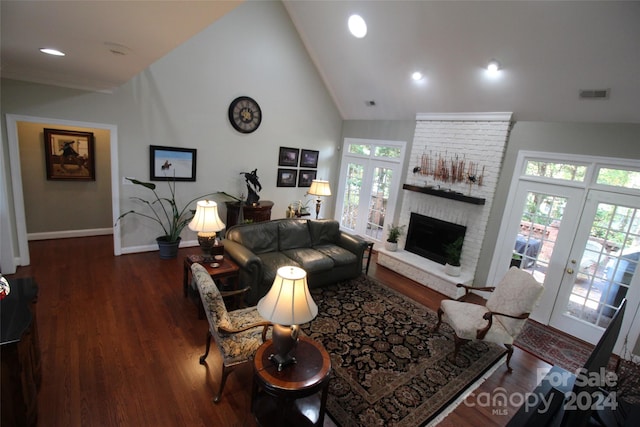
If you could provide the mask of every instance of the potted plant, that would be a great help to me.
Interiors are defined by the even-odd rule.
[[[147,218],[159,224],[162,230],[162,235],[156,238],[160,251],[160,258],[165,259],[176,258],[178,247],[181,239],[180,235],[182,231],[188,224],[195,214],[195,210],[187,208],[196,201],[212,194],[223,194],[228,197],[235,198],[223,192],[215,192],[200,196],[193,199],[186,203],[184,207],[179,208],[175,198],[175,180],[167,181],[170,192],[170,197],[161,197],[156,190],[156,184],[149,182],[143,182],[136,179],[125,178],[136,185],[139,185],[148,189],[153,193],[153,197],[148,200],[138,197],[131,198],[149,207],[150,213],[139,212],[134,210],[130,210],[120,215],[116,220],[116,224],[127,215],[132,214]]]
[[[521,267],[522,259],[522,255],[519,253],[515,251],[513,251],[512,256],[510,263],[510,267],[516,266],[515,267],[519,268]]]
[[[385,249],[392,251],[397,251],[397,245],[398,239],[404,232],[405,225],[400,226],[398,225],[390,224],[386,243],[385,244]]]
[[[445,272],[449,275],[456,277],[460,275],[461,271],[461,267],[460,260],[464,238],[459,236],[455,241],[445,245],[444,249],[446,257]]]

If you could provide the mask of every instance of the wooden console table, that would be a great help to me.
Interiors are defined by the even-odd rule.
[[[192,278],[191,267],[192,263],[199,263],[205,268],[220,290],[237,290],[239,286],[239,267],[230,257],[226,256],[218,265],[218,267],[213,267],[213,263],[209,262],[204,262],[203,256],[199,255],[190,255],[185,257],[183,265],[183,291],[185,297],[191,296],[198,309],[198,319],[205,319],[204,308],[198,290],[191,288],[190,283]],[[236,308],[240,306],[237,297],[235,303]]]
[[[243,209],[243,216],[244,220],[250,220],[254,222],[260,222],[269,221],[271,218],[271,211],[274,204],[272,201],[264,200],[260,200],[257,205],[247,205],[243,202],[225,202],[227,210],[227,218],[226,225],[227,229],[234,225],[236,226],[241,204]]]

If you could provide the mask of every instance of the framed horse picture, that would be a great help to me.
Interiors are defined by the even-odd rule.
[[[159,146],[150,145],[150,181],[196,181],[196,168],[197,150],[184,148]]]
[[[95,147],[94,134],[91,132],[86,132],[63,130],[44,128],[45,162],[46,166],[47,180],[84,180],[95,181]]]

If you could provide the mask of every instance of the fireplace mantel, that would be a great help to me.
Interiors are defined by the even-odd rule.
[[[408,184],[404,184],[402,189],[406,190],[435,196],[459,201],[479,205],[484,205],[486,201],[484,198],[478,198],[470,196],[466,196],[460,193],[446,190],[437,189],[430,187],[422,187]]]

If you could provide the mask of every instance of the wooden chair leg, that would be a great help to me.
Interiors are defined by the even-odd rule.
[[[434,332],[438,331],[440,326],[442,322],[442,317],[444,313],[442,309],[440,308],[439,307],[437,312],[438,316],[438,321],[434,328],[433,327],[432,332]]]
[[[218,403],[220,401],[223,389],[225,385],[228,376],[234,368],[234,366],[228,367],[224,366],[224,363],[222,367],[222,372],[221,379],[217,394],[214,398],[214,403]]]
[[[456,360],[457,362],[457,358],[459,351],[460,347],[464,344],[470,341],[470,340],[459,338],[454,332],[454,346],[453,359],[453,363],[457,365]]]
[[[506,363],[508,371],[510,374],[512,372],[512,368],[510,366],[510,362],[513,352],[513,346],[510,344],[504,344],[507,349],[507,356]]]
[[[200,357],[199,362],[200,364],[204,364],[207,357],[210,349],[210,345],[212,336],[211,332],[208,330],[207,333],[207,338],[206,345],[205,354]]]

